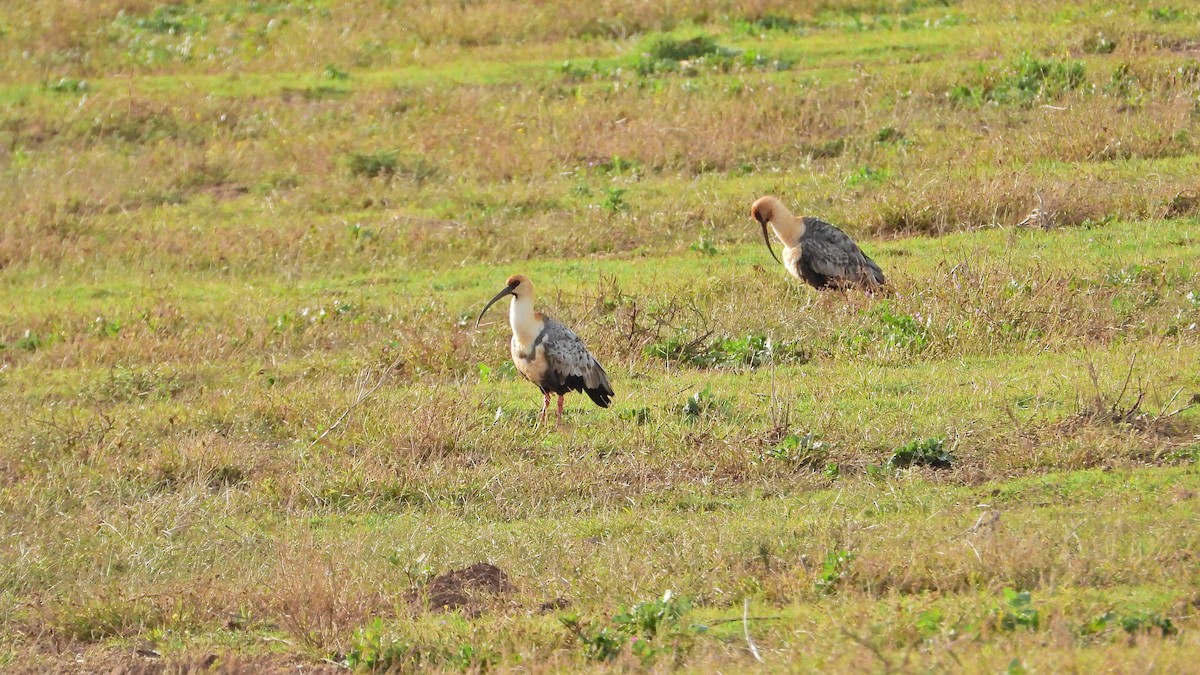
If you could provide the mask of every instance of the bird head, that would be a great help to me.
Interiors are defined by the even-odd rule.
[[[485,305],[477,319],[476,326],[478,327],[484,313],[496,302],[507,295],[511,295],[518,299],[532,294],[532,284],[526,276],[517,274],[512,276],[507,279],[505,287]]]
[[[767,229],[767,223],[771,222],[776,218],[779,211],[787,212],[777,198],[770,196],[762,196],[753,203],[751,210],[751,215],[760,225],[764,240],[772,256],[777,262],[781,262],[775,254],[771,245]]]

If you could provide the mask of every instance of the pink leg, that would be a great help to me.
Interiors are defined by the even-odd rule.
[[[550,403],[550,395],[548,392],[544,394],[544,398],[540,416],[539,419],[539,425],[543,422],[546,416]]]
[[[560,426],[562,422],[564,401],[564,395],[558,395],[557,414],[557,421]]]

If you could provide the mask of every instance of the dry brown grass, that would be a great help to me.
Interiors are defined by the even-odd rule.
[[[1019,653],[1026,669],[1184,668],[1194,662],[1197,422],[1198,276],[1195,53],[1187,9],[1034,6],[995,2],[712,2],[539,4],[434,2],[400,10],[362,1],[330,8],[297,4],[38,3],[6,13],[0,131],[0,409],[0,669],[33,671],[317,669],[379,647],[392,667],[451,671],[752,669],[740,611],[783,618],[747,622],[768,669],[1000,671]],[[504,319],[473,329],[482,302],[514,271],[537,278],[540,308],[578,330],[618,384],[616,406],[603,411],[572,395],[564,429],[534,428],[540,395],[508,370]],[[887,293],[815,294],[791,282],[763,250],[746,206],[764,192],[845,227],[889,273]],[[613,617],[670,589],[695,604],[651,666],[629,647],[600,663],[560,620],[575,612],[587,630],[621,630]],[[504,572],[512,591],[461,614],[431,614],[417,604],[438,575],[486,561]],[[763,53],[769,67],[740,59],[637,66],[664,30]],[[1004,590],[1029,591],[1042,620],[1036,629],[1006,627]],[[895,469],[898,449],[941,441],[950,461]]]

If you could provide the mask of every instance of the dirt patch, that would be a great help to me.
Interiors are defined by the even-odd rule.
[[[239,675],[255,673],[305,673],[309,675],[332,675],[346,671],[338,667],[322,664],[313,664],[301,657],[272,654],[265,654],[249,656],[207,654],[178,656],[170,658],[149,658],[134,651],[97,645],[72,644],[60,650],[51,650],[28,654],[19,654],[16,660],[6,665],[3,672],[20,674],[51,673],[58,675],[79,675],[95,673],[110,673],[114,675],[185,675],[207,673],[220,673],[226,675]]]
[[[1200,207],[1200,198],[1194,191],[1186,190],[1177,194],[1166,201],[1163,217],[1168,219],[1185,217],[1194,214]]]
[[[1188,39],[1172,40],[1166,39],[1162,41],[1162,46],[1173,53],[1185,55],[1200,55],[1200,40]]]
[[[496,566],[485,563],[477,563],[466,568],[447,572],[435,577],[424,591],[425,605],[432,611],[449,611],[460,610],[471,616],[477,615],[483,611],[484,606],[499,597],[513,592],[515,588],[506,572]]]
[[[538,613],[545,614],[570,607],[572,603],[569,599],[559,597],[542,603],[538,607]]]

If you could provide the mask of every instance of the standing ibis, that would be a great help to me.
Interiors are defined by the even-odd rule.
[[[507,280],[505,288],[487,303],[477,319],[477,328],[486,310],[506,295],[512,295],[509,311],[509,320],[512,331],[511,356],[518,371],[527,379],[540,388],[544,397],[539,423],[544,421],[552,393],[558,395],[557,422],[561,425],[565,393],[573,391],[585,392],[599,407],[608,408],[614,393],[605,371],[576,333],[566,326],[534,310],[534,287],[525,275],[514,275]]]
[[[837,227],[814,217],[806,216],[798,219],[774,196],[762,196],[752,204],[751,215],[761,226],[764,239],[772,255],[777,261],[767,231],[768,223],[784,245],[783,264],[790,274],[817,289],[860,287],[870,290],[885,284],[884,274],[878,265],[860,249],[854,241]]]

